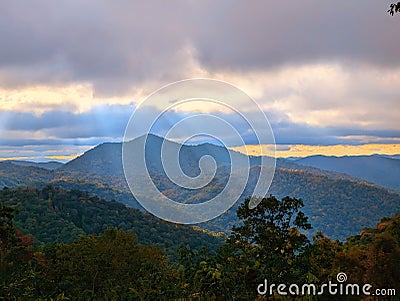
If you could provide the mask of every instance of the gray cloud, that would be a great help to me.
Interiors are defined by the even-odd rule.
[[[23,147],[27,146],[34,147],[36,150],[38,146],[44,151],[45,150],[51,149],[58,146],[62,147],[65,146],[83,146],[87,147],[90,146],[94,146],[105,142],[103,138],[95,137],[97,138],[82,139],[78,138],[70,139],[20,139],[4,138],[0,138],[0,142],[3,148],[16,147]]]
[[[243,1],[229,4],[219,2],[219,10],[215,10],[207,16],[208,24],[220,24],[211,31],[205,26],[197,28],[200,36],[195,40],[201,62],[209,66],[217,66],[229,69],[236,68],[261,68],[277,66],[284,64],[300,64],[309,62],[332,61],[362,62],[386,66],[400,65],[400,55],[398,51],[400,44],[399,40],[394,38],[400,21],[389,18],[385,12],[386,4],[382,2],[369,1],[334,1],[317,2],[310,0],[304,1],[255,1],[250,3]]]
[[[0,66],[2,82],[10,85],[28,84],[33,82],[88,81],[93,82],[98,90],[117,89],[149,78],[156,79],[171,73],[173,67],[185,65],[180,52],[185,42],[185,35],[182,31],[184,23],[180,24],[179,16],[175,15],[175,10],[164,2],[142,2],[118,1],[114,2],[89,0],[84,2],[78,1],[55,1],[43,0],[34,3],[27,1],[3,3],[0,15],[0,37],[2,44],[0,51]]]
[[[133,106],[113,105],[102,105],[94,108],[90,111],[82,113],[76,113],[60,111],[49,111],[37,116],[31,113],[23,113],[16,111],[0,111],[0,124],[1,128],[0,135],[2,139],[2,144],[21,145],[25,144],[29,145],[44,144],[50,145],[61,144],[76,144],[87,143],[88,146],[98,142],[103,142],[105,138],[110,140],[115,138],[122,139],[126,125],[133,110]],[[23,131],[32,134],[24,136],[33,136],[35,132],[40,137],[49,137],[49,139],[26,139],[16,140],[11,138],[13,132],[17,133]],[[103,137],[102,140],[97,138]]]
[[[102,105],[94,108],[90,111],[83,113],[75,113],[59,111],[50,111],[37,116],[29,113],[11,112],[0,111],[0,118],[2,122],[0,134],[0,145],[3,153],[15,154],[19,155],[23,154],[28,150],[35,154],[48,149],[52,154],[57,154],[56,150],[72,150],[76,153],[104,142],[113,141],[121,141],[124,134],[125,128],[133,110],[132,106],[112,105]],[[373,128],[349,127],[339,126],[331,127],[311,126],[306,124],[291,122],[288,116],[278,112],[271,112],[268,116],[274,133],[277,144],[303,144],[318,145],[351,144],[356,145],[368,142],[385,143],[400,143],[400,130],[377,130]],[[255,144],[259,143],[247,124],[243,121],[239,115],[220,112],[210,112],[211,115],[221,118],[234,126],[247,144]],[[152,132],[159,135],[164,136],[171,127],[183,119],[198,114],[184,112],[168,111],[160,118],[154,126]],[[141,118],[153,118],[161,113],[158,109],[150,107],[144,107],[141,114]],[[230,132],[225,132],[219,138],[230,146],[234,146]],[[206,133],[211,130],[212,124],[197,124],[198,132]],[[209,142],[215,143],[215,139],[210,139],[205,136],[200,136],[194,143]],[[257,128],[264,125],[256,120],[253,126]],[[184,136],[175,136],[176,141],[183,141]],[[18,135],[21,131],[24,135]],[[183,129],[182,135],[186,134]]]
[[[378,65],[388,67],[400,65],[400,41],[396,37],[400,19],[386,15],[387,3],[372,0],[358,1],[339,1],[317,2],[309,0],[299,1],[217,1],[94,1],[60,1],[43,0],[39,1],[2,1],[0,16],[0,83],[5,86],[38,83],[52,83],[86,81],[93,83],[97,93],[117,93],[133,85],[139,85],[147,80],[166,82],[182,78],[186,73],[192,56],[210,71],[227,70],[237,70],[246,71],[254,69],[276,68],[284,65],[324,61],[337,61]]]
[[[8,1],[0,0],[0,87],[16,87],[39,84],[62,86],[69,83],[88,83],[94,86],[95,97],[121,94],[133,87],[141,88],[150,82],[156,87],[187,76],[197,76],[192,66],[197,64],[211,75],[225,71],[233,71],[239,81],[253,70],[268,74],[264,94],[259,101],[263,104],[275,100],[287,105],[275,112],[267,111],[278,144],[358,144],[368,142],[387,143],[400,141],[400,134],[397,119],[399,92],[397,71],[400,66],[400,41],[397,37],[400,18],[386,15],[387,3],[373,0],[348,0],[319,2],[310,0],[294,1],[210,1],[138,1],[72,0]],[[106,141],[122,138],[126,124],[133,110],[132,106],[96,106],[85,113],[74,113],[70,104],[57,104],[58,110],[47,111],[41,115],[11,111],[0,111],[0,144],[18,147],[26,145],[93,145]],[[302,81],[296,74],[289,79],[292,66],[318,63],[342,66],[344,70],[328,75],[325,70]],[[187,113],[168,112],[153,130],[162,136],[171,125],[185,117]],[[247,126],[231,114],[215,113],[220,117],[236,124],[246,143],[257,143]],[[339,110],[341,115],[332,117],[318,110]],[[273,78],[279,70],[285,70],[284,79],[278,78],[274,83]],[[150,118],[159,112],[152,107],[143,117]],[[313,117],[319,125],[306,124],[307,117]]]

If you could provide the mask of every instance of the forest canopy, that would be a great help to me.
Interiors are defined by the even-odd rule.
[[[5,205],[5,195],[13,199],[19,199],[18,189],[4,189],[0,207],[0,296],[5,300],[23,299],[36,300],[143,300],[187,298],[192,299],[198,298],[213,299],[223,296],[232,300],[245,299],[254,301],[257,297],[257,286],[265,279],[285,283],[313,283],[317,288],[328,281],[335,281],[337,273],[345,271],[352,283],[371,283],[374,288],[389,287],[400,291],[400,276],[398,268],[400,264],[400,214],[384,219],[374,228],[366,229],[359,235],[348,238],[346,242],[332,241],[320,231],[311,242],[303,232],[311,227],[306,216],[302,211],[303,203],[301,199],[287,197],[279,199],[273,196],[261,199],[260,205],[254,210],[248,210],[248,198],[237,210],[237,222],[231,233],[217,249],[205,246],[198,248],[183,244],[175,250],[175,256],[167,257],[163,245],[143,244],[133,232],[110,226],[93,234],[82,234],[71,242],[51,242],[44,244],[34,244],[34,238],[18,230],[14,221],[16,207]],[[329,296],[321,296],[321,300],[328,300]],[[31,190],[38,194],[44,191]],[[45,199],[50,202],[47,194]]]

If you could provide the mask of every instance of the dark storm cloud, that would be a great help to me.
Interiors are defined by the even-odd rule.
[[[309,0],[297,1],[172,1],[65,1],[42,0],[38,1],[1,1],[0,20],[0,84],[10,86],[37,83],[52,83],[86,81],[93,83],[97,93],[119,93],[133,84],[138,85],[146,81],[161,81],[166,83],[178,79],[187,74],[189,61],[193,56],[210,71],[225,69],[243,70],[272,68],[284,65],[323,61],[348,61],[385,66],[400,66],[400,41],[396,38],[400,19],[386,15],[387,3],[383,1],[367,0],[361,1],[351,0],[318,2]]]

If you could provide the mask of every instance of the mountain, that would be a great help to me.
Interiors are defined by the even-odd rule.
[[[147,136],[146,153],[146,162],[149,168],[149,174],[162,175],[166,176],[161,161],[161,148],[163,143],[167,144],[169,149],[176,150],[180,149],[179,158],[180,165],[184,173],[190,176],[195,176],[200,173],[199,162],[200,158],[205,155],[209,155],[213,157],[218,167],[216,175],[228,167],[231,161],[230,156],[238,159],[238,161],[249,160],[251,166],[256,166],[260,164],[261,157],[253,156],[248,157],[238,152],[233,151],[217,145],[207,143],[196,145],[182,145],[151,134]],[[77,175],[86,179],[97,175],[106,176],[114,180],[124,176],[122,162],[122,143],[103,143],[86,152],[80,156],[68,162],[59,169],[59,174],[68,173]],[[309,173],[325,176],[334,179],[345,179],[357,181],[355,177],[339,172],[328,171],[310,166],[301,165],[286,159],[276,159],[276,167],[281,168],[295,170],[303,170]],[[136,154],[142,151],[138,147],[146,137],[142,136],[129,143],[131,153]],[[115,184],[121,184],[118,180]],[[241,168],[246,166],[239,166]],[[126,187],[125,182],[123,186]]]
[[[400,159],[400,154],[396,155],[374,155],[376,156],[388,158],[395,159]]]
[[[140,155],[143,151],[141,146],[145,143],[146,149],[145,156],[147,164],[151,172],[162,174],[164,173],[161,151],[164,143],[167,147],[163,146],[171,153],[179,153],[179,160],[180,166],[185,173],[190,176],[195,176],[200,173],[198,162],[205,155],[211,155],[214,159],[218,167],[228,166],[231,161],[230,156],[244,160],[248,160],[246,156],[238,152],[230,151],[223,147],[208,143],[197,145],[182,145],[151,134],[146,136],[142,136],[132,141],[126,143],[127,152],[132,153],[132,159],[141,158]],[[112,177],[116,177],[123,176],[122,155],[122,143],[104,143],[88,151],[82,155],[70,161],[60,168],[60,171],[79,172],[85,174],[94,174]],[[258,163],[261,158],[253,158],[254,164]],[[164,156],[169,158],[168,154]]]
[[[149,213],[126,207],[124,204],[113,201],[108,201],[78,190],[67,190],[46,185],[43,189],[27,188],[0,189],[0,201],[4,205],[16,208],[15,222],[16,228],[29,235],[33,236],[36,243],[67,242],[72,242],[82,234],[102,233],[109,227],[114,227],[133,232],[137,235],[140,242],[147,245],[154,244],[163,248],[172,255],[180,245],[186,245],[193,249],[208,245],[214,250],[224,242],[223,236],[212,235],[195,227],[173,224],[156,218]]]
[[[69,172],[85,174],[99,174],[104,175],[108,177],[123,176],[122,157],[122,150],[121,143],[104,143],[94,148],[89,150],[80,156],[70,161],[65,164],[58,170],[59,174],[64,172],[68,173]]]
[[[304,158],[295,161],[295,163],[335,172],[344,173],[384,187],[396,190],[400,190],[400,160],[378,155],[368,156],[356,156],[334,157],[318,155]]]
[[[400,213],[390,217],[386,217],[382,218],[380,222],[375,227],[371,228],[366,228],[361,231],[360,234],[350,237],[348,239],[347,243],[353,245],[355,244],[360,245],[364,245],[373,242],[375,237],[380,236],[384,236],[393,238],[400,246]]]
[[[41,162],[37,162],[18,160],[8,160],[5,162],[9,162],[16,165],[21,166],[26,166],[37,167],[49,170],[55,170],[59,168],[64,165],[63,163],[56,161]]]
[[[285,160],[277,160],[277,168],[269,192],[280,198],[288,195],[292,197],[302,198],[305,204],[304,211],[310,218],[315,231],[322,231],[334,239],[343,239],[377,223],[383,215],[390,216],[400,211],[400,196],[381,187],[364,182],[345,174],[327,171]],[[36,187],[42,188],[46,182],[65,189],[77,189],[86,191],[93,195],[127,204],[131,207],[142,209],[140,205],[132,196],[125,181],[121,159],[122,151],[122,143],[104,143],[90,150],[56,170],[48,171],[36,168],[33,172],[36,177],[27,177],[29,170],[16,170],[28,167],[14,166],[13,174],[3,173],[0,177],[0,184],[6,183],[31,185],[36,182]],[[191,176],[195,176],[200,172],[199,159],[205,154],[211,155],[216,160],[217,170],[215,176],[209,184],[199,190],[187,189],[175,185],[165,174],[160,159],[162,138],[150,135],[148,139],[149,146],[146,150],[146,158],[152,179],[162,193],[179,202],[188,203],[199,203],[210,199],[221,192],[227,183],[230,174],[229,155],[247,159],[245,155],[229,151],[222,147],[210,144],[190,145],[182,145],[169,141],[164,141],[174,148],[181,148],[179,159],[182,169]],[[249,157],[252,167],[246,188],[239,201],[223,215],[216,219],[200,225],[204,228],[214,231],[228,231],[237,221],[235,211],[238,205],[251,195],[257,178],[260,157]],[[134,140],[129,143],[133,158],[140,158],[140,141]],[[137,173],[137,184],[144,179],[143,175]],[[247,173],[247,169],[233,171]],[[42,184],[37,182],[43,180]]]
[[[311,174],[307,172],[299,170],[276,169],[275,175],[268,193],[276,196],[280,198],[287,196],[299,198],[303,200],[305,205],[303,209],[304,213],[308,216],[313,228],[309,233],[309,237],[319,231],[334,239],[344,240],[349,236],[359,233],[364,228],[371,227],[377,223],[383,216],[390,216],[400,211],[400,195],[390,192],[383,188],[363,182],[355,182],[344,179],[331,179],[325,176]],[[222,231],[221,225],[229,228],[235,224],[235,212],[240,202],[238,202],[230,209],[226,213],[202,226],[215,231]],[[252,178],[256,175],[251,173],[249,185],[254,185],[255,179]],[[245,190],[243,197],[250,195]]]
[[[30,185],[40,183],[46,183],[52,181],[54,177],[54,171],[45,169],[34,166],[27,166],[17,165],[11,162],[6,161],[2,161],[0,164],[0,187],[8,186],[10,187],[29,184]]]
[[[360,179],[344,173],[326,170],[306,165],[304,165],[298,164],[290,159],[277,158],[276,163],[276,168],[291,170],[304,171],[311,174],[324,176],[330,179],[344,179],[357,182],[358,181],[360,181]]]

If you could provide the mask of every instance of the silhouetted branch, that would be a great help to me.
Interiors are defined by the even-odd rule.
[[[390,6],[389,10],[387,11],[392,17],[395,13],[399,13],[400,11],[400,2],[396,2],[398,3],[392,3]]]

